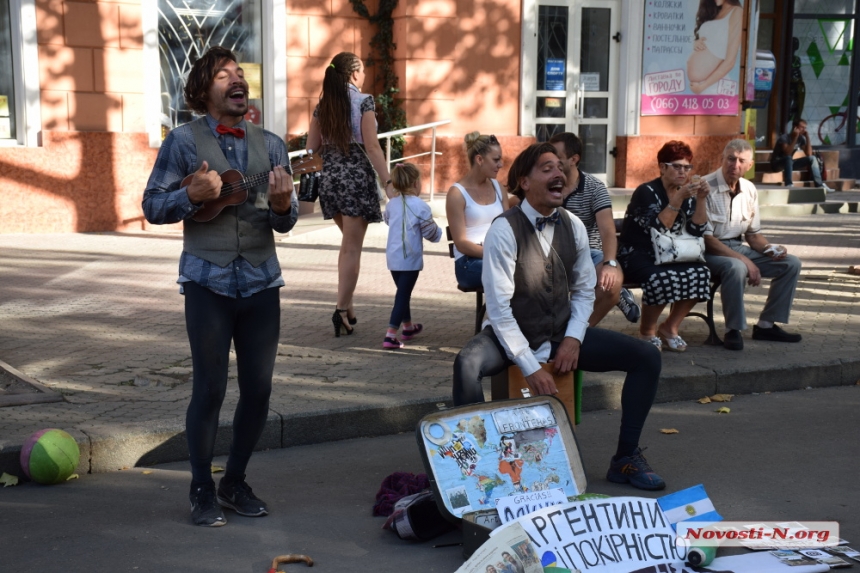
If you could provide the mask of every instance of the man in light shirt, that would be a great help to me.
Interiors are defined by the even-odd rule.
[[[705,232],[706,261],[713,277],[721,280],[720,290],[726,329],[724,347],[731,350],[743,350],[743,338],[741,333],[747,326],[744,304],[744,285],[759,286],[762,277],[772,278],[767,299],[758,323],[753,327],[752,339],[783,342],[801,342],[801,335],[787,332],[774,323],[788,323],[802,262],[795,256],[789,254],[784,246],[771,244],[762,233],[756,187],[753,183],[742,177],[752,163],[753,150],[746,140],[737,139],[729,142],[724,150],[722,167],[704,178],[712,188],[707,200],[708,226]]]
[[[551,143],[532,144],[516,158],[509,171],[508,188],[521,199],[521,204],[505,212],[492,223],[484,242],[483,280],[489,325],[466,344],[455,360],[453,383],[454,405],[484,402],[482,377],[497,374],[512,364],[518,365],[536,394],[554,394],[558,393],[552,374],[541,369],[540,363],[553,362],[555,373],[564,374],[578,368],[584,371],[602,372],[621,370],[627,372],[622,392],[622,422],[617,451],[610,464],[607,480],[617,483],[628,483],[640,489],[660,490],[666,483],[648,466],[638,442],[655,396],[661,368],[661,355],[653,345],[626,335],[588,325],[593,306],[596,277],[586,230],[581,221],[561,208],[565,180],[560,159]]]

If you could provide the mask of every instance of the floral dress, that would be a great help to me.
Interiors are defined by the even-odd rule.
[[[363,148],[363,139],[361,135],[360,118],[366,112],[376,110],[372,95],[363,94],[350,84],[349,89],[352,110],[351,121],[354,140],[349,147],[349,152],[345,154],[335,146],[326,144],[324,137],[321,152],[323,160],[319,193],[320,202],[324,219],[331,219],[338,214],[354,217],[361,217],[371,223],[383,221],[375,171]],[[319,110],[318,104],[313,115],[318,118]]]
[[[658,216],[670,201],[660,178],[637,187],[626,210],[621,233],[618,260],[624,272],[624,282],[640,283],[643,293],[642,304],[652,306],[666,305],[681,300],[708,300],[710,296],[709,288],[710,272],[705,263],[677,263],[656,265],[650,232],[651,228],[666,230]],[[706,225],[693,223],[692,219],[696,206],[696,198],[688,198],[683,203],[670,230],[679,234],[686,219],[686,231],[696,236],[703,236]]]

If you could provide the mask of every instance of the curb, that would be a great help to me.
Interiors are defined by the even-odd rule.
[[[741,394],[779,392],[822,387],[860,384],[860,359],[834,359],[801,366],[786,365],[782,368],[748,369],[727,367],[714,370],[692,365],[683,367],[680,373],[661,378],[654,404],[698,399],[718,393]],[[440,396],[387,406],[372,408],[347,408],[285,416],[272,411],[256,451],[359,438],[375,437],[413,431],[421,417],[438,410],[441,405],[451,407],[450,396]],[[189,459],[184,432],[184,422],[127,426],[119,433],[115,427],[88,425],[66,430],[76,439],[81,451],[81,461],[76,471],[80,474],[108,472],[138,466],[148,466]],[[616,410],[620,408],[623,373],[589,373],[583,383],[583,411]],[[19,461],[21,444],[0,443],[0,470],[23,477]],[[215,447],[215,456],[228,455],[233,424],[226,423],[219,426]]]

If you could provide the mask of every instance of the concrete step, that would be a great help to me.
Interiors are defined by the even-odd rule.
[[[761,171],[758,168],[752,182],[766,184],[781,184],[783,181],[783,175],[781,172]],[[792,171],[792,180],[796,182],[802,180],[803,173],[799,171]]]
[[[760,215],[762,219],[790,216],[799,216],[813,214],[817,214],[858,213],[858,202],[843,202],[830,200],[830,201],[815,203],[801,203],[777,205],[760,205]]]
[[[833,168],[838,167],[839,159],[839,150],[815,150],[821,157],[826,167],[829,167]],[[772,154],[772,150],[768,149],[760,149],[755,151],[754,158],[755,163],[766,163],[769,165]]]
[[[755,167],[755,175],[769,173],[777,173],[781,174],[781,172],[774,172],[769,162],[756,162]],[[825,168],[825,179],[838,179],[840,172],[838,165],[833,168]],[[804,171],[798,171],[795,173],[801,173],[800,177],[802,180],[811,179],[810,171],[806,170]]]
[[[832,179],[828,178],[825,182],[831,189],[842,191],[853,191],[857,183],[856,179],[850,179],[840,178]],[[817,188],[812,180],[795,180],[793,183],[793,187],[800,188]],[[760,188],[768,184],[763,183],[759,185]],[[775,184],[777,185],[781,187],[781,185]]]
[[[799,187],[787,188],[783,187],[779,188],[772,188],[758,187],[759,205],[779,205],[799,203],[813,203],[826,201],[827,195],[822,188],[813,188]]]

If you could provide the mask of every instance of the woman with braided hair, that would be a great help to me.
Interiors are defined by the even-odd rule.
[[[360,89],[365,79],[365,66],[359,57],[349,52],[343,52],[336,55],[326,68],[322,91],[311,121],[307,141],[307,149],[321,152],[323,166],[319,196],[324,219],[333,219],[343,234],[338,261],[338,291],[336,309],[332,317],[336,337],[342,333],[353,334],[352,325],[357,324],[352,297],[359,277],[361,252],[368,223],[382,222],[382,217],[377,189],[376,177],[386,182],[386,193],[390,198],[394,195],[386,162],[377,138],[374,96],[361,93]]]

